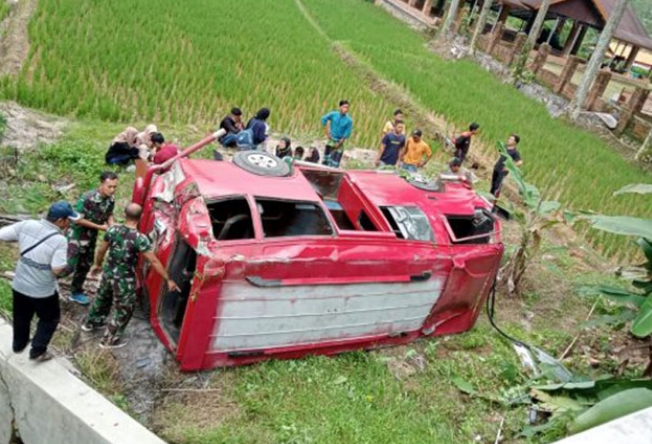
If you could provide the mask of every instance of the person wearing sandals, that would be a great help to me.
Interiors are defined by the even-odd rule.
[[[50,207],[45,220],[27,220],[10,225],[0,229],[0,241],[9,242],[18,242],[20,254],[12,283],[13,303],[13,352],[20,353],[29,345],[31,322],[35,314],[38,319],[37,327],[31,343],[29,358],[38,362],[46,361],[52,358],[47,348],[60,320],[60,308],[56,279],[70,273],[71,269],[67,265],[67,241],[64,233],[69,228],[71,220],[76,221],[80,219],[80,215],[76,213],[68,202],[58,201]]]
[[[74,272],[71,287],[70,301],[83,305],[88,305],[90,300],[83,290],[83,286],[93,261],[98,232],[107,230],[114,222],[113,213],[115,202],[113,197],[117,187],[118,177],[114,172],[106,171],[100,175],[100,185],[97,189],[84,193],[79,199],[76,205],[76,211],[82,214],[82,219],[69,230],[68,237],[68,263]]]
[[[170,278],[167,272],[152,250],[152,244],[148,237],[138,231],[138,225],[142,211],[142,207],[135,203],[129,203],[125,209],[125,224],[116,224],[109,228],[105,234],[99,248],[91,274],[99,274],[104,258],[108,254],[108,259],[103,267],[101,282],[93,304],[81,328],[84,332],[89,332],[107,326],[99,347],[113,349],[126,345],[126,341],[122,336],[135,308],[136,298],[136,267],[140,255],[150,262],[153,269],[163,277],[167,284],[168,292],[179,291],[178,286]],[[108,324],[107,319],[113,305],[113,313]]]

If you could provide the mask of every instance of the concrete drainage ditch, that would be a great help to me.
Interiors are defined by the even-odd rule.
[[[22,442],[26,444],[87,444],[91,443],[142,444],[163,444],[163,441],[69,372],[65,365],[58,359],[40,365],[28,360],[28,353],[14,354],[11,349],[12,329],[5,321],[0,319],[0,444],[9,444],[13,433],[13,421],[18,429]]]

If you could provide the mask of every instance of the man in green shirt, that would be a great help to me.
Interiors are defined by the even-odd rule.
[[[114,225],[107,230],[98,251],[91,274],[99,274],[105,256],[108,251],[108,258],[102,270],[102,277],[100,286],[93,304],[82,326],[82,330],[88,332],[100,327],[108,325],[100,345],[101,348],[118,348],[126,345],[126,341],[121,337],[133,314],[136,301],[136,268],[140,254],[150,262],[154,270],[162,276],[166,282],[169,291],[179,291],[178,286],[170,278],[167,272],[152,250],[152,244],[148,237],[138,231],[137,227],[142,213],[142,206],[132,203],[126,207],[125,212],[126,221],[124,225],[118,224]],[[111,309],[113,304],[113,315],[107,325],[106,320]]]
[[[68,264],[73,271],[70,300],[83,305],[89,305],[89,299],[82,289],[93,260],[98,232],[107,230],[114,223],[113,212],[115,204],[114,197],[117,187],[118,177],[114,172],[106,171],[100,175],[100,185],[97,189],[86,192],[79,199],[75,208],[76,212],[82,215],[82,219],[72,226],[68,233]]]

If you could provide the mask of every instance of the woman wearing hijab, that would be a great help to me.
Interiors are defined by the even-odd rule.
[[[142,132],[138,133],[136,140],[137,145],[139,152],[140,158],[147,161],[150,154],[150,150],[154,148],[154,144],[152,140],[152,136],[158,132],[156,125],[152,124],[148,124]]]
[[[288,157],[288,156],[292,157],[291,140],[289,137],[285,136],[280,139],[279,144],[276,148],[275,155],[280,158]]]
[[[266,141],[268,134],[269,130],[266,121],[269,117],[271,113],[268,108],[262,108],[256,113],[255,117],[250,120],[247,125],[247,129],[251,130],[252,136],[252,141],[253,149],[257,149],[259,145]]]
[[[137,143],[138,129],[131,127],[127,127],[124,131],[117,135],[113,140],[105,156],[106,163],[112,165],[126,165],[135,159],[139,159],[139,150],[137,147]]]

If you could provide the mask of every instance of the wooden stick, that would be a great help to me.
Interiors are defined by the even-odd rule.
[[[569,345],[558,359],[558,361],[562,361],[567,355],[575,344],[579,338],[583,330],[579,330],[581,331],[577,334]],[[589,320],[593,313],[597,305],[601,298],[601,296],[599,296],[594,303],[585,321],[585,322]]]
[[[191,389],[173,388],[170,388],[166,389],[161,389],[162,392],[214,392],[218,392],[222,390],[220,389],[210,389],[206,388],[202,389]]]

